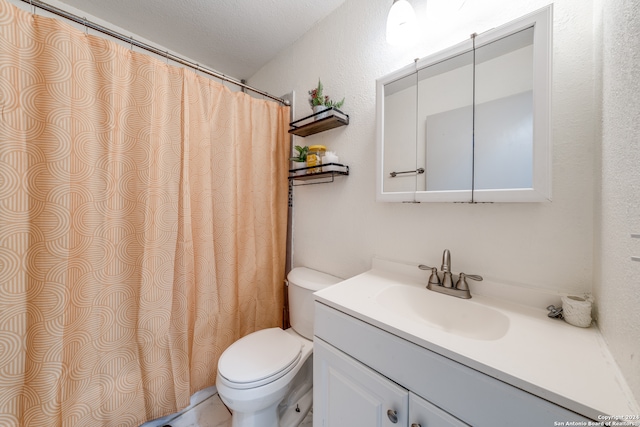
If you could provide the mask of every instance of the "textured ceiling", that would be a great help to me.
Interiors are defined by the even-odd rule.
[[[283,49],[293,43],[316,23],[342,4],[344,0],[60,0],[64,3],[95,16],[162,46],[175,53],[238,79],[249,78]]]

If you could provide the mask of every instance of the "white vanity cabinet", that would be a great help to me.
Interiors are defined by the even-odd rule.
[[[434,427],[461,427],[466,425],[428,402],[318,338],[314,344],[314,393],[314,426],[330,426],[369,427],[373,426]]]
[[[314,426],[350,426],[355,427],[407,425],[408,403],[408,391],[374,371],[319,339],[314,341],[314,392],[319,391],[314,397]],[[392,419],[386,413],[390,412]]]
[[[512,425],[536,427],[559,425],[554,423],[571,421],[588,422],[587,418],[406,340],[326,305],[316,301],[315,315],[314,366],[314,427],[388,426],[419,427],[472,425],[478,427],[487,426]]]

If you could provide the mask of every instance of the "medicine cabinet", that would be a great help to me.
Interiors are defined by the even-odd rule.
[[[472,37],[467,41],[427,57],[377,80],[377,200],[403,202],[537,202],[551,200],[551,161],[550,106],[552,41],[552,5],[500,27]]]

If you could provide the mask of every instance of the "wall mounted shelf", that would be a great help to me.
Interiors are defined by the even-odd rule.
[[[347,176],[349,175],[349,168],[348,166],[336,163],[331,163],[320,166],[314,166],[289,170],[289,180],[293,186],[309,185],[316,184],[329,183],[334,181],[335,177],[340,175]],[[307,172],[313,169],[322,169],[318,172]]]
[[[328,130],[338,127],[349,125],[349,116],[341,111],[333,107],[295,121],[290,123],[291,129],[287,132],[299,136],[304,137]],[[321,116],[327,114],[327,117],[317,118]]]

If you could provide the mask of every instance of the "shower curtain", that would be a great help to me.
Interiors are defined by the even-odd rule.
[[[31,14],[0,0],[0,426],[67,427],[134,426],[188,406],[191,393],[214,384],[218,357],[230,343],[253,330],[281,325],[285,255],[287,194],[288,108],[227,89],[224,85],[98,37],[88,35],[60,21]]]

